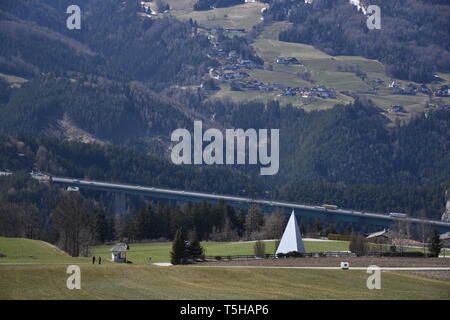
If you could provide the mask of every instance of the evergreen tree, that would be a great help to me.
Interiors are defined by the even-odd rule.
[[[183,228],[179,228],[176,232],[175,237],[173,241],[171,255],[171,263],[174,265],[182,264],[185,262],[186,254],[186,240],[184,234]]]
[[[105,211],[100,209],[95,209],[94,213],[95,227],[97,235],[97,242],[102,243],[103,243],[107,240],[109,240],[109,228],[108,221],[105,214]]]
[[[142,207],[136,217],[135,220],[136,239],[142,240],[151,238],[151,216],[149,210],[150,208]]]
[[[434,257],[439,257],[442,247],[442,242],[440,239],[439,233],[438,232],[436,228],[434,228],[431,235],[431,240],[428,248]]]
[[[321,234],[323,230],[323,226],[319,218],[315,223],[314,230],[317,233]]]
[[[237,215],[237,231],[239,236],[241,236],[244,234],[245,226],[245,222],[246,218],[245,211],[241,208],[239,211]]]
[[[204,253],[204,250],[200,243],[197,232],[194,230],[192,233],[190,241],[186,251],[187,251],[187,255],[193,257],[203,257]]]
[[[262,241],[259,240],[255,242],[254,247],[254,252],[255,256],[259,257],[263,257],[265,254],[265,243]]]

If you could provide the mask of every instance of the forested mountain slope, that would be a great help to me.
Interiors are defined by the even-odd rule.
[[[378,5],[381,10],[381,30],[369,30],[366,26],[367,17],[347,0],[314,0],[311,5],[303,1],[283,0],[272,0],[268,13],[274,20],[286,20],[293,23],[293,26],[281,33],[279,37],[281,41],[298,42],[311,44],[332,55],[358,55],[381,61],[387,66],[387,72],[392,76],[402,79],[412,80],[418,82],[429,82],[436,71],[446,72],[450,71],[450,6],[447,1],[411,0],[402,0],[394,1],[386,0],[362,1],[363,6]]]
[[[62,119],[70,119],[76,127],[88,132],[98,139],[107,142],[132,146],[164,156],[170,138],[170,134],[175,128],[182,127],[192,128],[194,119],[203,119],[202,115],[169,98],[162,98],[138,82],[124,83],[115,82],[104,79],[87,78],[83,77],[69,79],[65,78],[39,77],[25,84],[21,88],[3,91],[7,103],[0,105],[0,112],[4,115],[0,119],[0,132],[8,134],[33,134],[66,137],[67,133],[62,125]]]
[[[369,102],[356,101],[355,103],[347,106],[339,105],[329,110],[308,112],[288,106],[284,107],[275,102],[266,105],[257,103],[237,104],[226,107],[219,104],[214,105],[217,120],[229,122],[238,127],[249,128],[280,128],[280,173],[273,178],[282,183],[289,181],[326,181],[336,183],[394,185],[432,185],[444,182],[450,178],[450,112],[443,110],[424,114],[405,125],[387,129],[385,125],[387,120],[379,112],[378,108]]]
[[[206,37],[196,33],[188,22],[182,22],[172,18],[153,19],[139,15],[143,10],[139,1],[123,1],[103,0],[83,1],[81,6],[82,14],[81,30],[69,30],[66,26],[66,9],[73,1],[65,0],[48,2],[40,0],[4,0],[0,5],[0,58],[0,72],[27,76],[38,75],[43,72],[66,74],[70,72],[106,76],[112,79],[124,81],[138,80],[150,84],[153,89],[159,90],[168,85],[198,80],[198,76],[206,72],[207,67],[215,63],[206,56],[205,48],[209,45]]]
[[[208,68],[219,63],[211,57],[211,43],[204,28],[200,29],[195,21],[180,21],[167,14],[152,17],[146,16],[139,1],[94,0],[81,2],[83,17],[81,30],[68,30],[65,24],[70,1],[5,0],[0,3],[0,74],[24,77],[25,85],[11,85],[0,79],[0,131],[1,137],[0,169],[21,170],[39,169],[53,174],[169,187],[193,190],[272,197],[317,204],[325,202],[371,210],[409,210],[413,212],[429,207],[435,217],[441,209],[444,186],[450,179],[450,114],[446,109],[419,114],[408,123],[386,126],[387,119],[376,105],[367,99],[325,110],[309,112],[276,102],[234,102],[224,99],[209,99],[208,90],[201,86],[208,75]],[[365,28],[365,17],[346,1],[315,0],[311,6],[300,1],[272,0],[267,15],[276,20],[293,22],[292,26],[280,34],[280,40],[310,43],[332,54],[360,55],[384,61],[391,74],[404,79],[427,81],[436,70],[449,70],[447,5],[415,0],[402,0],[398,2],[373,1],[383,9],[383,29],[369,33]],[[240,166],[223,168],[179,167],[168,163],[171,132],[182,127],[192,130],[193,120],[202,120],[205,128],[280,129],[280,171],[276,176],[259,179],[251,178],[259,172],[259,166]],[[229,51],[255,62],[256,70],[265,74],[276,61],[265,61],[252,50],[250,37],[232,38],[221,34],[214,44],[221,48],[225,61]],[[64,139],[77,140],[70,134],[77,129],[99,144],[67,143]],[[435,19],[413,20],[414,14],[421,16],[428,11]],[[298,66],[274,66],[288,70]]]

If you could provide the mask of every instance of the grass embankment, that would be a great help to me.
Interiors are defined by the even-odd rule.
[[[154,260],[167,261],[171,243],[160,243],[131,245],[129,257],[139,264],[113,264],[105,261],[109,254],[109,246],[98,247],[94,249],[94,254],[104,256],[105,263],[101,265],[91,265],[89,258],[71,258],[48,243],[26,239],[0,238],[0,252],[8,256],[0,259],[0,299],[450,299],[450,282],[446,281],[422,278],[414,275],[389,273],[382,273],[382,290],[367,290],[366,285],[367,273],[360,271],[275,269],[218,268],[189,266],[159,267],[145,264],[147,256],[152,255]],[[203,243],[209,255],[243,254],[251,254],[254,243]],[[81,290],[67,290],[66,285],[67,280],[66,267],[71,264],[79,265],[81,269]],[[345,250],[348,242],[305,242],[307,251],[334,250]],[[273,250],[274,242],[267,242],[267,250]]]
[[[161,267],[137,265],[123,265],[81,266],[81,290],[67,290],[66,285],[67,276],[65,266],[0,266],[0,299],[450,299],[450,282],[426,279],[411,275],[390,273],[382,273],[382,290],[367,290],[366,285],[367,274],[362,271],[267,269],[179,267]]]
[[[43,241],[20,238],[10,238],[0,237],[0,254],[6,255],[6,257],[0,258],[0,264],[5,263],[40,263],[38,264],[46,263],[50,264],[61,263],[85,262],[85,263],[89,262],[89,258],[74,258],[69,256],[64,252],[49,243]]]

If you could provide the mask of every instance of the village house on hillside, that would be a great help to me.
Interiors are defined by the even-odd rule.
[[[279,57],[276,59],[276,63],[278,64],[291,65],[301,65],[297,58],[293,57],[283,58],[284,57]]]

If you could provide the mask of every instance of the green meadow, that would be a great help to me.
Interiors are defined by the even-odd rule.
[[[144,264],[149,262],[149,257],[151,257],[151,262],[169,262],[170,260],[171,243],[164,242],[166,243],[156,243],[130,244],[130,249],[127,254],[127,258],[134,263],[139,264]],[[254,242],[201,242],[205,250],[205,255],[209,256],[244,255],[252,255],[253,253]],[[333,251],[337,251],[348,250],[348,242],[343,241],[321,242],[305,241],[305,249],[310,252]],[[111,246],[100,246],[94,248],[93,255],[97,256],[110,257],[110,252]],[[266,253],[271,254],[275,253],[275,241],[265,241]]]
[[[190,266],[164,267],[137,265],[81,265],[81,290],[69,290],[66,286],[67,277],[66,266],[56,265],[38,265],[0,266],[0,299],[199,299],[232,299],[236,300],[261,299],[428,299],[450,299],[450,282],[423,278],[411,275],[386,272],[382,274],[382,290],[368,290],[366,286],[367,272],[361,271],[279,269],[208,267],[194,267]]]
[[[212,10],[202,11],[192,11],[193,1],[182,0],[180,4],[175,4],[178,0],[172,2],[174,3],[172,14],[177,18],[186,20],[191,19],[197,21],[200,25],[212,28],[214,27],[229,28],[243,28],[247,31],[251,31],[255,25],[261,22],[261,9],[265,7],[263,3],[250,3],[224,8],[216,8]],[[171,4],[172,0],[167,2]]]
[[[69,256],[58,248],[48,243],[43,241],[19,238],[8,238],[0,237],[0,253],[7,256],[0,259],[0,265],[5,264],[69,264],[74,263],[91,264],[91,258],[87,257],[74,258]],[[130,249],[127,253],[128,260],[135,264],[144,264],[164,262],[170,262],[171,242],[154,242],[152,243],[141,243],[129,244]],[[254,242],[201,242],[205,250],[205,255],[210,256],[245,255],[253,255]],[[349,243],[346,241],[304,241],[305,249],[308,252],[341,251],[348,250]],[[92,255],[97,257],[101,256],[104,264],[110,263],[112,245],[97,246],[92,248]],[[275,254],[275,241],[265,241],[266,254]],[[416,249],[408,248],[407,251],[423,251],[420,249]],[[450,255],[450,251],[446,251],[446,255]]]
[[[86,257],[76,258],[71,257],[51,244],[43,241],[18,238],[8,238],[0,237],[0,252],[7,257],[0,258],[0,264],[22,264],[29,263],[34,264],[71,263],[75,262],[86,263],[91,263],[91,259]],[[129,244],[130,249],[127,253],[127,258],[135,264],[148,264],[151,256],[151,262],[170,262],[171,242],[156,242],[154,243],[145,243]],[[210,256],[223,255],[249,255],[253,254],[254,242],[202,242],[206,255]],[[305,249],[310,252],[331,251],[348,250],[348,242],[344,241],[323,242],[305,241]],[[108,263],[111,256],[111,251],[112,245],[97,246],[92,248],[92,255],[102,257],[104,263]],[[275,250],[275,241],[265,241],[266,249],[266,253],[273,254]]]
[[[159,267],[148,263],[148,257],[152,256],[152,262],[165,261],[169,260],[170,243],[131,244],[128,256],[134,264],[114,264],[107,261],[111,246],[94,247],[93,254],[103,257],[103,265],[92,265],[89,258],[72,258],[50,244],[36,240],[9,238],[0,238],[0,253],[7,256],[0,259],[0,300],[9,299],[200,299],[376,299],[450,299],[450,281],[436,280],[405,274],[386,272],[382,273],[382,290],[368,290],[366,286],[367,274],[363,271],[319,270],[247,268],[183,266]],[[230,243],[204,242],[207,255],[251,254],[253,250],[253,242]],[[345,241],[323,242],[306,241],[306,251],[337,250],[346,250],[349,244]],[[68,265],[79,265],[81,272],[81,290],[67,290],[66,281],[69,276],[66,272]],[[266,242],[266,252],[274,251],[274,242]]]

